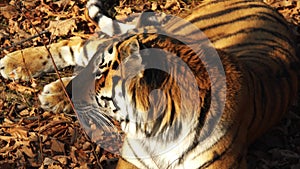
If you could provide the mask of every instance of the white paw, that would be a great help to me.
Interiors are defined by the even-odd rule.
[[[41,107],[45,110],[52,111],[56,113],[65,112],[70,112],[71,110],[71,106],[64,92],[61,84],[59,80],[57,80],[45,86],[42,92],[39,96],[39,99],[41,103]],[[62,78],[64,85],[65,86],[74,78],[72,77],[64,77],[66,78]]]
[[[30,77],[25,68],[24,63],[23,63],[19,60],[9,56],[6,56],[0,60],[0,72],[3,78],[7,79],[19,80],[17,79],[29,80],[30,78]]]
[[[40,47],[37,47],[33,48],[28,48],[21,51],[21,50],[10,53],[0,60],[0,72],[3,77],[7,79],[19,80],[26,80],[26,81],[30,80],[31,76],[36,76],[40,74],[43,70],[46,64],[48,64],[48,57],[47,59],[48,54],[45,48]]]

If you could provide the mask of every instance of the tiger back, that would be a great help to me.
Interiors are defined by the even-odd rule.
[[[249,135],[247,140],[250,142],[262,133],[270,126],[277,122],[287,110],[290,104],[292,103],[296,96],[298,84],[297,80],[299,72],[297,68],[300,59],[296,57],[294,39],[284,18],[270,7],[259,1],[246,1],[234,0],[222,2],[212,1],[197,8],[194,15],[187,16],[185,19],[192,23],[205,33],[216,48],[225,52],[238,59],[238,63],[243,72],[243,76],[246,80],[246,85],[249,91],[245,96],[252,96],[253,100],[249,99],[248,105],[254,105],[248,118],[246,119],[249,123]],[[267,124],[263,128],[262,124]]]

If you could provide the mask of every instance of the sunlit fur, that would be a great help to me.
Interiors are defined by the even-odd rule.
[[[294,51],[293,40],[287,25],[282,17],[272,9],[260,1],[248,1],[234,0],[230,1],[210,1],[200,6],[190,15],[185,18],[203,31],[218,51],[226,73],[226,105],[220,121],[212,135],[202,144],[197,144],[199,134],[206,131],[206,126],[202,126],[204,120],[209,120],[210,110],[215,109],[210,104],[210,96],[211,82],[207,75],[202,62],[194,58],[198,57],[195,53],[189,52],[187,47],[173,39],[155,34],[145,34],[135,35],[122,42],[116,44],[117,53],[115,58],[120,65],[120,69],[111,71],[110,77],[124,80],[114,81],[110,79],[105,80],[113,86],[106,85],[113,91],[112,97],[116,99],[116,105],[120,104],[119,111],[126,117],[148,120],[152,118],[156,120],[154,123],[122,122],[123,129],[131,136],[140,137],[154,137],[165,131],[169,131],[168,136],[149,141],[137,141],[125,140],[122,151],[124,155],[134,155],[136,159],[124,157],[129,163],[121,161],[118,167],[125,168],[131,163],[138,168],[229,168],[246,168],[245,154],[247,146],[270,127],[277,122],[288,109],[296,95],[297,89],[297,78],[298,74],[297,67],[299,63]],[[126,65],[126,58],[133,55],[142,60],[141,66],[152,62],[149,58],[159,61],[155,64],[164,65],[172,60],[163,60],[152,55],[134,53],[145,48],[159,48],[174,53],[188,64],[196,77],[199,90],[195,91],[195,95],[199,95],[201,108],[196,110],[180,107],[180,103],[185,100],[179,97],[180,91],[174,80],[169,75],[162,72],[151,70],[132,73],[143,69],[136,69],[133,65]],[[181,127],[189,123],[195,123],[186,138],[174,149],[149,159],[140,157],[141,154],[146,153],[150,155],[155,152],[155,147],[159,148],[181,137]],[[179,34],[194,34],[183,29],[184,25],[178,24],[167,30]],[[198,121],[193,121],[188,117],[179,113],[184,109],[188,112],[198,111]],[[155,98],[160,100],[156,102],[150,94],[153,89],[160,89],[161,93]],[[179,71],[177,75],[183,80],[192,78]],[[149,111],[152,102],[156,104],[154,109]],[[169,130],[170,126],[175,127],[176,131]],[[164,108],[159,103],[167,103]],[[188,92],[190,86],[185,86]]]

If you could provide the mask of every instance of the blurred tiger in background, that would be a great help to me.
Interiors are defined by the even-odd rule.
[[[177,18],[166,21],[152,13],[143,12],[134,25],[115,22],[101,13],[101,1],[91,0],[86,4],[90,17],[101,26],[105,23],[109,23],[95,39],[85,40],[78,38],[63,41],[50,46],[50,51],[60,67],[78,65],[85,68],[76,76],[62,79],[68,89],[73,88],[72,96],[75,103],[79,105],[76,110],[80,121],[88,132],[92,133],[91,123],[104,130],[114,128],[110,118],[118,120],[122,129],[126,134],[117,168],[149,168],[153,169],[176,168],[209,168],[214,169],[247,168],[245,157],[247,146],[274,124],[284,115],[295,98],[298,88],[299,61],[295,53],[294,43],[288,26],[283,17],[261,1],[251,0],[205,1],[182,20]],[[58,80],[46,86],[39,97],[43,108],[58,112],[71,110],[69,104],[65,101]],[[19,54],[15,52],[0,60],[1,75],[6,78],[29,79],[25,72],[17,68]],[[29,67],[29,71],[36,75],[52,69],[48,54],[35,51],[43,49],[30,48],[23,51],[26,59],[40,58],[37,66]],[[197,37],[200,29],[210,41],[209,43],[203,36]],[[221,62],[221,68],[214,64],[218,58]],[[78,95],[77,90],[83,91]],[[215,49],[218,56],[214,54]]]

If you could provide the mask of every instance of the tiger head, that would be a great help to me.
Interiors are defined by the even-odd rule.
[[[128,134],[132,134],[139,137],[152,137],[157,136],[166,131],[173,134],[168,136],[170,140],[174,139],[186,125],[190,127],[191,121],[185,119],[198,120],[193,118],[196,115],[188,112],[200,112],[200,106],[209,106],[209,101],[204,98],[209,98],[210,92],[210,83],[206,70],[200,67],[204,67],[197,55],[190,62],[191,65],[186,64],[187,59],[178,57],[174,53],[180,42],[169,38],[159,34],[138,34],[119,42],[116,42],[106,50],[109,56],[105,56],[110,61],[105,61],[99,65],[99,77],[96,77],[95,85],[96,97],[99,103],[104,101],[111,109],[109,116],[121,122],[122,129]],[[187,46],[181,44],[181,55],[184,53],[194,53]],[[162,42],[151,42],[151,39],[160,41]],[[203,100],[200,100],[200,95],[202,95]],[[200,78],[202,82],[197,82]],[[190,124],[183,124],[183,122],[188,123]],[[105,103],[101,104],[105,107]]]
[[[76,78],[82,77],[87,78],[85,74],[89,73],[94,76],[90,81],[86,80],[77,83],[86,86],[95,86],[93,87],[88,87],[88,91],[94,91],[87,97],[93,108],[87,109],[78,114],[85,114],[96,121],[95,123],[110,124],[113,123],[101,121],[110,121],[110,118],[115,119],[120,122],[122,130],[129,136],[136,138],[154,138],[165,142],[174,140],[189,132],[190,130],[200,126],[199,117],[204,124],[211,102],[211,80],[217,81],[218,76],[210,77],[206,67],[210,60],[205,59],[206,55],[214,55],[208,52],[211,47],[204,45],[195,44],[202,47],[194,51],[193,43],[185,44],[177,36],[172,37],[163,31],[156,25],[147,25],[134,30],[125,35],[108,39],[103,44],[85,69],[84,73],[80,73]],[[212,71],[222,71],[215,68]],[[81,90],[87,90],[81,87]]]

